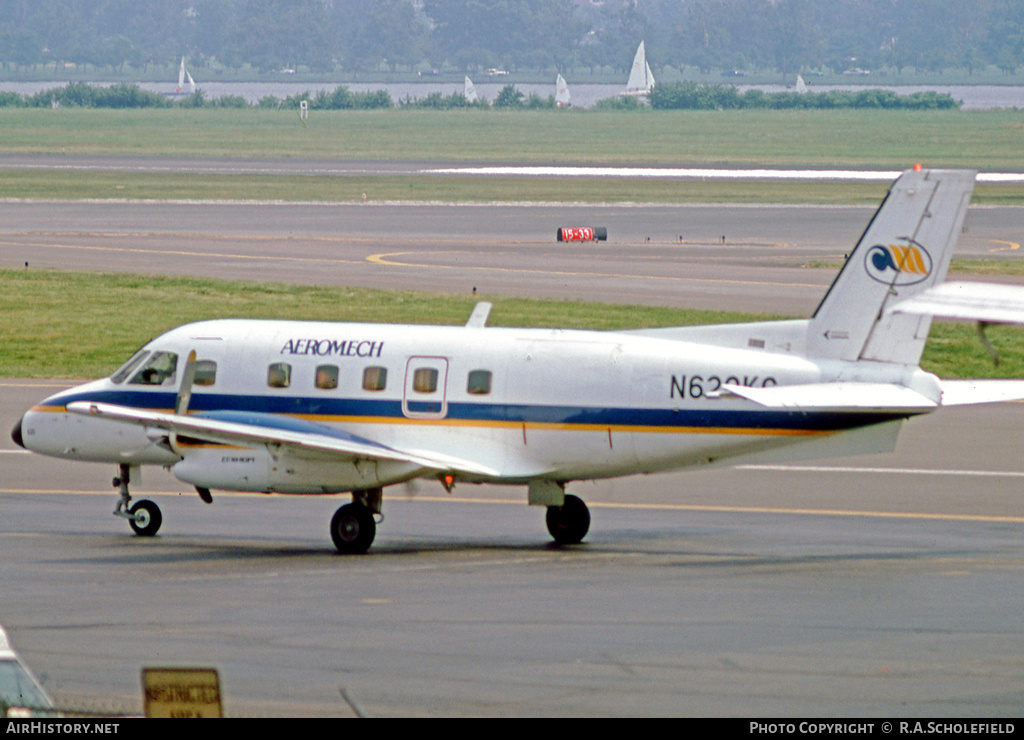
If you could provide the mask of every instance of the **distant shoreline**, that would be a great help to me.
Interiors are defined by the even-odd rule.
[[[282,99],[307,92],[332,91],[341,85],[355,92],[387,90],[396,103],[408,96],[416,100],[437,91],[445,95],[463,91],[462,78],[458,82],[435,79],[412,82],[363,82],[309,81],[297,79],[241,82],[197,80],[197,87],[208,100],[226,96],[240,96],[253,105],[268,94]],[[923,92],[947,93],[963,104],[961,110],[1024,109],[1024,76],[1016,84],[997,85],[989,84],[970,85],[958,84],[875,84],[862,77],[854,84],[847,79],[844,84],[811,82],[808,86],[811,92],[844,90],[854,92],[866,89],[891,90],[901,95]],[[526,95],[535,93],[543,97],[554,94],[554,76],[549,83],[519,82],[509,78],[492,78],[484,76],[474,84],[479,95],[492,102],[504,86],[511,84]],[[574,83],[570,80],[569,87],[574,107],[589,108],[599,100],[617,96],[625,87],[624,83]],[[68,81],[49,80],[29,81],[0,80],[0,91],[28,95],[66,86]],[[734,85],[740,93],[750,89],[760,89],[767,93],[784,92],[790,89],[783,84],[750,84],[741,78],[721,78],[716,81],[710,80],[705,84]],[[165,82],[133,82],[146,91],[161,94],[172,94],[177,86],[172,79]],[[90,86],[109,86],[122,81],[107,80],[86,81]]]

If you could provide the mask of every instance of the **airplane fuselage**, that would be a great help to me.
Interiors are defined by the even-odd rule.
[[[233,320],[186,324],[151,341],[130,371],[80,386],[46,399],[25,415],[20,428],[25,447],[40,453],[79,460],[169,467],[177,477],[198,487],[301,494],[332,493],[383,486],[423,475],[423,466],[400,460],[330,460],[268,445],[242,446],[206,443],[181,437],[168,445],[165,433],[66,411],[72,402],[95,402],[172,413],[186,355],[194,349],[200,369],[188,409],[191,415],[305,431],[339,428],[382,444],[475,460],[494,473],[459,475],[463,481],[524,482],[538,478],[563,481],[662,471],[795,444],[901,418],[906,414],[766,409],[750,401],[721,393],[728,384],[759,388],[827,382],[843,378],[929,385],[927,374],[896,365],[812,361],[794,354],[713,346],[625,333],[555,330]],[[147,377],[139,370],[153,363],[163,372]]]

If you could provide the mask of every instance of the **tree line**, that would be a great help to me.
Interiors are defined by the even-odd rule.
[[[767,93],[753,88],[742,93],[732,86],[700,85],[686,81],[682,83],[656,84],[649,97],[650,107],[657,110],[812,109],[869,108],[922,110],[955,109],[960,105],[947,93],[924,92],[902,96],[888,90],[868,89],[855,92],[835,91],[816,93]],[[254,107],[269,109],[298,109],[304,102],[309,110],[377,110],[397,107],[441,110],[464,109],[556,109],[554,96],[543,97],[533,92],[528,97],[513,85],[505,85],[491,103],[483,98],[471,102],[461,93],[443,94],[436,91],[420,99],[406,98],[396,103],[386,90],[354,92],[341,85],[333,91],[306,92],[282,99],[272,96],[264,96]],[[134,84],[120,83],[109,86],[96,86],[83,83],[70,83],[64,86],[26,95],[10,92],[0,92],[0,107],[30,107],[141,108],[190,107],[253,108],[242,96],[227,95],[208,100],[201,90],[191,95],[170,97],[145,90]],[[597,103],[596,109],[638,110],[643,106],[635,97],[614,97]]]
[[[395,70],[471,72],[493,68],[508,70],[628,70],[637,43],[643,38],[656,76],[661,69],[774,70],[786,74],[816,70],[843,71],[886,68],[934,71],[955,67],[971,71],[994,65],[1009,73],[1024,65],[1024,3],[1019,0],[631,0],[599,3],[569,0],[0,0],[0,64],[10,67],[45,63],[91,65],[112,70],[174,64],[185,55],[193,68],[250,68],[261,73],[303,69],[315,72]]]

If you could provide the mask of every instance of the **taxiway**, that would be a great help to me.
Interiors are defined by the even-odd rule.
[[[32,457],[0,437],[0,617],[23,656],[63,704],[138,712],[143,667],[191,665],[218,667],[229,716],[677,716],[1016,717],[1024,703],[1024,588],[1024,506],[1019,403],[945,410],[907,423],[896,454],[800,465],[711,469],[575,485],[594,513],[591,534],[581,547],[550,546],[541,510],[528,508],[520,488],[458,486],[449,497],[436,482],[388,491],[377,541],[367,557],[339,557],[330,544],[326,522],[343,499],[215,494],[210,507],[166,473],[147,469],[134,494],[156,498],[165,512],[164,528],[155,539],[138,539],[114,516],[113,468]],[[0,204],[0,265],[108,270],[424,290],[696,306],[793,315],[811,313],[873,209],[736,206],[492,206],[236,203],[5,203]],[[1022,209],[972,208],[959,255],[1019,257]],[[9,430],[24,410],[68,381],[0,380],[0,429]],[[609,242],[558,244],[558,226],[608,227]]]

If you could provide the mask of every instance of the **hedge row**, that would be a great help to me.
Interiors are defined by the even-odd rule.
[[[768,93],[754,88],[741,93],[733,86],[706,85],[685,82],[656,85],[650,95],[651,108],[664,110],[677,109],[695,110],[766,109],[842,109],[849,108],[926,110],[959,109],[960,103],[946,93],[920,92],[908,95],[899,95],[890,90],[868,89],[858,91],[792,92]]]
[[[650,94],[650,106],[656,110],[815,109],[833,109],[854,108],[933,110],[960,108],[960,103],[946,93],[922,92],[901,96],[889,90],[867,89],[855,92],[846,91],[769,93],[754,89],[741,93],[735,87],[685,83],[657,84]],[[99,108],[206,107],[244,108],[250,104],[241,96],[230,95],[208,100],[201,91],[177,99],[141,89],[138,85],[121,83],[106,87],[96,87],[83,83],[70,83],[62,88],[56,88],[25,96],[10,92],[0,92],[0,107],[76,107]],[[395,106],[390,94],[383,90],[368,92],[353,92],[343,85],[330,92],[304,93],[282,99],[267,95],[256,104],[261,108],[298,108],[303,100],[311,110],[351,110],[388,109]],[[445,109],[491,107],[485,100],[470,104],[460,92],[445,96],[440,93],[432,93],[422,99],[405,98],[398,104],[403,107]],[[555,108],[553,95],[546,100],[534,94],[527,97],[510,85],[503,89],[492,105],[496,108]],[[602,109],[635,109],[641,107],[635,98],[613,98],[597,103],[595,107]]]

